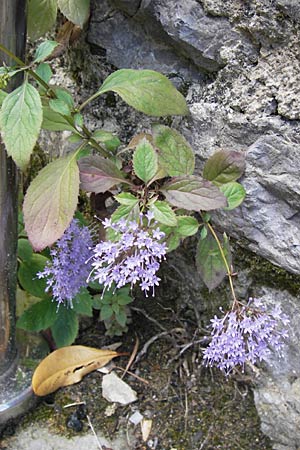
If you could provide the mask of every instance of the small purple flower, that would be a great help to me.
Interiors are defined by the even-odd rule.
[[[50,253],[52,260],[48,262],[43,271],[37,274],[39,278],[47,278],[47,292],[51,290],[54,299],[59,304],[67,302],[72,308],[72,300],[82,287],[88,286],[86,280],[90,271],[90,265],[85,263],[91,256],[93,243],[91,233],[88,227],[84,226],[80,226],[77,219],[73,219],[70,225],[61,238],[56,243],[55,247],[51,249]]]
[[[154,297],[154,288],[159,285],[160,278],[155,275],[159,269],[161,260],[165,258],[167,248],[165,243],[160,241],[166,236],[157,226],[153,229],[151,223],[153,219],[153,214],[149,212],[144,216],[141,213],[139,222],[131,221],[127,222],[123,219],[115,223],[108,219],[104,219],[103,224],[106,229],[113,229],[116,233],[116,241],[103,241],[96,245],[92,259],[92,270],[89,277],[98,282],[104,285],[104,290],[109,289],[114,285],[118,289],[127,284],[134,285],[139,282],[140,287],[147,297],[149,289],[152,288],[152,294]]]
[[[290,322],[288,318],[281,310],[278,306],[268,313],[260,300],[251,298],[246,306],[238,307],[231,312],[227,312],[221,320],[216,315],[212,321],[212,339],[208,347],[205,349],[203,358],[206,365],[211,366],[215,365],[219,368],[227,375],[232,371],[234,367],[239,366],[243,369],[247,361],[254,364],[258,361],[266,360],[270,352],[270,348],[277,352],[278,356],[282,357],[283,341],[287,336],[287,332],[282,328]]]

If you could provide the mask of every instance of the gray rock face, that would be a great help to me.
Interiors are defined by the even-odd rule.
[[[277,359],[274,355],[268,362],[264,368],[258,375],[257,386],[254,392],[256,406],[261,418],[263,432],[272,437],[274,444],[274,449],[279,450],[295,450],[299,449],[300,443],[300,423],[299,419],[300,403],[300,346],[299,348],[300,335],[298,317],[299,319],[299,303],[300,299],[292,296],[286,291],[282,292],[272,289],[263,289],[260,296],[267,305],[272,306],[279,303],[289,316],[291,322],[288,327],[289,335],[289,343],[286,347],[285,351],[285,355],[283,359]]]
[[[118,0],[95,0],[88,38],[89,42],[106,50],[107,60],[119,68],[123,67],[156,69],[168,75],[175,73],[190,85],[187,98],[190,106],[191,117],[174,120],[173,126],[182,132],[195,150],[197,170],[201,173],[204,162],[209,155],[221,148],[243,151],[247,154],[246,173],[241,181],[248,194],[242,206],[231,212],[216,212],[214,219],[217,225],[256,253],[294,274],[300,274],[300,79],[300,56],[299,47],[300,25],[300,5],[298,0],[254,0],[249,2],[237,0],[146,0],[138,1]],[[267,302],[279,302],[286,313],[292,318],[291,337],[285,361],[273,359],[261,372],[255,392],[255,398],[263,429],[274,441],[274,448],[280,450],[295,450],[300,447],[300,380],[300,373],[299,299],[279,290],[269,290],[261,292]],[[142,128],[143,120],[139,114],[138,123],[130,122],[130,130]],[[150,123],[145,119],[145,128]]]

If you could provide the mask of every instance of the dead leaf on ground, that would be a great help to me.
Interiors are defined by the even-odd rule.
[[[125,354],[106,349],[99,349],[78,345],[61,348],[51,353],[41,362],[34,372],[32,380],[32,387],[35,394],[39,396],[45,396],[55,391],[61,387],[77,383],[87,374],[105,365],[114,358]]]

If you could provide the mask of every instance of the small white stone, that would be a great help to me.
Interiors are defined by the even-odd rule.
[[[142,414],[138,411],[135,412],[135,413],[130,416],[129,421],[135,425],[138,425],[143,419],[144,418]]]
[[[126,405],[136,401],[137,399],[137,395],[135,391],[126,383],[122,380],[113,372],[109,373],[111,374],[104,375],[102,382],[102,394],[105,399],[110,402],[114,402],[119,403],[123,405]]]

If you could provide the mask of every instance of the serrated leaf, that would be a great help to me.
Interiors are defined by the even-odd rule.
[[[51,68],[48,63],[42,63],[38,65],[35,71],[35,72],[41,79],[47,83],[49,83],[50,80],[53,74]]]
[[[125,327],[127,320],[127,316],[125,311],[123,310],[125,309],[120,309],[118,313],[115,314],[115,318],[118,323],[121,327]]]
[[[63,100],[57,99],[51,99],[49,102],[49,107],[55,112],[65,116],[69,116],[71,113],[71,111],[69,107]]]
[[[38,366],[33,375],[32,382],[32,386],[35,394],[39,396],[45,396],[55,391],[61,387],[71,385],[81,381],[84,375],[104,366],[114,358],[123,354],[107,349],[99,349],[83,346],[76,345],[56,350],[48,355]]]
[[[90,317],[92,317],[93,299],[87,289],[83,288],[74,298],[72,301],[73,307],[73,311],[77,313],[77,314],[81,314]]]
[[[107,150],[112,152],[116,150],[119,147],[121,143],[118,137],[111,133],[103,130],[96,130],[93,134],[92,136],[95,140],[104,144]]]
[[[152,116],[179,115],[183,115],[188,114],[188,108],[184,97],[179,93],[171,82],[163,75],[157,72],[150,70],[121,69],[113,73],[106,79],[96,95],[102,94],[106,92],[111,91],[118,93],[125,102],[139,111]]]
[[[193,176],[187,176],[185,177],[176,177],[161,187],[161,191],[171,205],[191,211],[200,211],[202,210],[207,211],[227,206],[226,197],[221,193],[219,189],[210,182],[202,179],[201,177]]]
[[[27,309],[20,317],[17,322],[17,327],[30,331],[38,332],[44,330],[48,328],[55,322],[56,318],[57,304],[49,299],[46,299],[34,304]]]
[[[134,206],[139,202],[139,199],[132,194],[127,192],[123,192],[119,194],[114,196],[114,197],[121,205]]]
[[[100,319],[104,321],[105,320],[107,320],[111,318],[113,314],[113,310],[111,305],[109,304],[103,304],[105,305],[101,306]]]
[[[218,286],[223,280],[227,273],[225,264],[220,252],[220,250],[216,241],[209,231],[207,235],[198,242],[196,254],[196,263],[198,271],[204,282],[210,291]],[[231,265],[231,255],[228,240],[224,240],[220,239],[225,256],[229,266]]]
[[[246,195],[246,191],[242,185],[236,182],[230,182],[232,183],[227,183],[222,185],[219,187],[221,192],[226,196],[228,204],[229,205],[223,209],[227,210],[231,210],[239,206],[243,201]]]
[[[36,40],[50,30],[54,25],[56,21],[57,11],[57,0],[27,0],[27,32],[29,36],[32,40]]]
[[[50,40],[47,40],[43,42],[37,47],[34,57],[34,62],[41,62],[51,55],[53,51],[59,44],[58,42]]]
[[[51,332],[57,346],[58,348],[70,345],[74,342],[77,336],[79,328],[78,317],[76,313],[71,309],[63,305],[60,305],[57,314],[55,322],[51,325]]]
[[[211,156],[206,162],[203,171],[203,177],[208,180],[213,182],[214,184],[219,185],[234,181],[241,177],[245,169],[245,154],[240,152],[233,151],[229,151],[221,150]]]
[[[67,18],[69,20],[73,23],[80,26],[82,28],[85,23],[88,19],[90,10],[90,0],[57,0],[58,6],[60,10]]]
[[[119,305],[124,306],[129,304],[133,302],[133,299],[128,295],[124,296],[118,295],[117,297],[117,301]]]
[[[80,171],[81,188],[89,192],[101,193],[105,192],[109,190],[116,185],[121,183],[132,184],[127,180],[125,179],[121,171],[117,168],[113,162],[98,155],[94,155],[80,159],[78,163]]]
[[[53,244],[56,240],[60,238],[72,220],[74,212],[76,208],[79,192],[79,171],[76,160],[77,152],[66,157],[55,160],[42,169],[30,185],[25,196],[23,209],[25,226],[29,239],[34,249],[39,251]]]
[[[176,215],[168,203],[164,201],[160,201],[158,200],[149,207],[150,211],[152,211],[156,220],[161,223],[168,226],[176,226],[177,224],[177,217]]]
[[[198,222],[194,217],[188,216],[177,216],[177,220],[178,224],[177,226],[177,230],[180,235],[184,237],[191,236],[197,233],[199,227],[199,223]]]
[[[24,261],[29,260],[31,257],[33,253],[33,251],[32,247],[29,242],[28,239],[23,238],[19,238],[18,241],[17,253],[18,257],[19,258]]]
[[[43,116],[42,129],[45,129],[51,131],[76,131],[76,129],[60,114],[52,110],[48,105],[44,105],[43,108]]]
[[[43,298],[47,296],[46,289],[47,286],[45,278],[38,279],[37,273],[43,271],[48,259],[42,255],[33,253],[30,258],[20,262],[18,272],[18,278],[19,282],[23,289],[30,293],[32,295],[38,297]]]
[[[68,106],[70,110],[74,108],[74,101],[72,96],[68,90],[64,88],[54,87],[53,90],[54,91],[57,98],[58,99],[62,101]],[[80,116],[82,115],[78,114],[76,115]]]
[[[133,155],[133,166],[135,173],[140,179],[146,183],[152,179],[155,175],[158,169],[157,155],[154,149],[147,139],[144,138],[139,142]]]
[[[5,145],[8,155],[12,157],[18,167],[24,170],[27,168],[33,148],[38,137],[42,122],[42,106],[40,96],[37,90],[26,81],[21,86],[7,95],[3,102],[0,114],[0,127],[3,141]]]
[[[122,205],[117,208],[112,215],[111,218],[113,222],[117,222],[123,218],[125,219],[132,220],[138,220],[140,211],[138,204],[134,205]]]
[[[159,167],[163,168],[167,175],[172,176],[190,175],[193,174],[195,166],[195,158],[194,153],[189,144],[181,134],[175,130],[165,126],[157,124],[153,126],[154,143],[158,150],[158,155]]]

